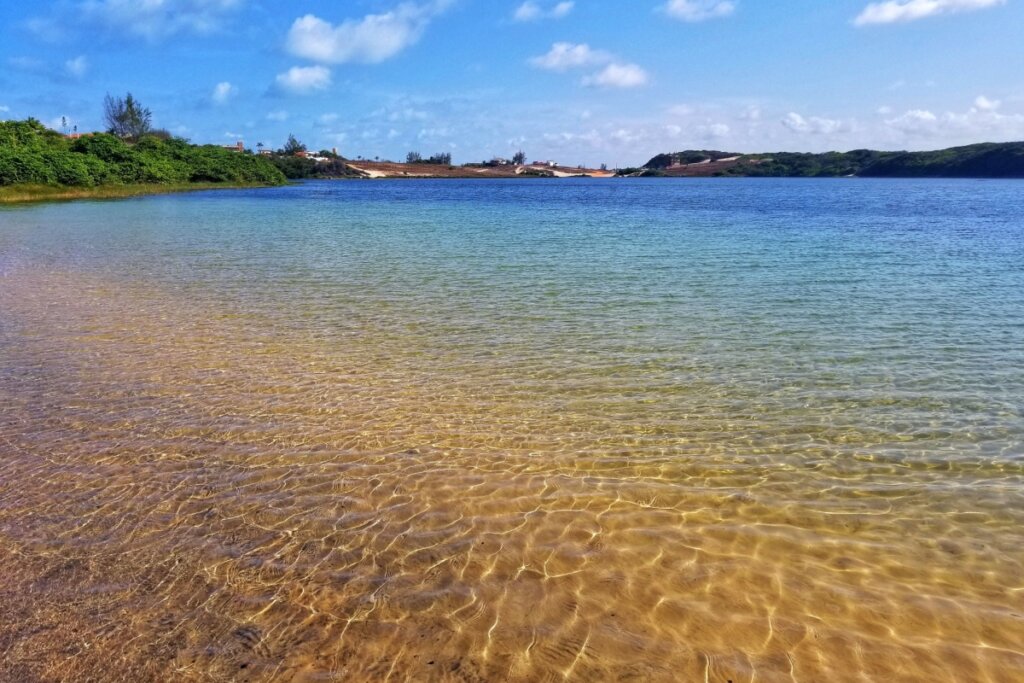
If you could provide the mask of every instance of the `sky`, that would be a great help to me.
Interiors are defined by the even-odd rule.
[[[1024,0],[290,0],[37,0],[0,3],[0,120],[34,117],[57,129],[63,118],[83,131],[102,129],[102,97],[130,92],[153,112],[154,124],[197,143],[263,145],[279,149],[291,133],[314,150],[334,148],[347,157],[403,159],[408,151],[451,153],[458,164],[525,151],[530,158],[569,164],[639,165],[656,153],[695,149],[747,152],[876,149],[933,149],[974,142],[1024,140]]]

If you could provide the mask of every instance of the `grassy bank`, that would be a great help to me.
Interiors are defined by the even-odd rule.
[[[11,204],[89,199],[113,199],[139,196],[222,189],[236,189],[275,186],[262,183],[222,183],[201,182],[195,183],[112,185],[105,185],[93,187],[76,187],[28,184],[5,186],[0,186],[0,204]]]

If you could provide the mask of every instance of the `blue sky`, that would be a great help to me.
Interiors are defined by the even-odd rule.
[[[459,163],[524,149],[531,158],[555,159],[563,163],[626,165],[642,162],[657,152],[696,148],[746,152],[782,150],[927,149],[974,142],[1024,139],[1024,0],[394,0],[41,0],[0,5],[0,118],[34,117],[57,127],[63,115],[84,131],[100,128],[103,94],[131,92],[154,111],[155,124],[197,142],[281,145],[290,132],[314,148],[336,147],[347,156],[403,158],[408,151],[450,151]]]

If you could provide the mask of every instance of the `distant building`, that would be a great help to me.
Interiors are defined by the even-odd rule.
[[[311,155],[305,150],[299,150],[294,153],[294,156],[301,158],[307,158]]]
[[[269,149],[263,149],[259,150],[259,155],[266,156],[271,156],[273,153],[273,151]]]
[[[240,140],[233,145],[224,145],[223,148],[233,151],[240,152],[244,152],[245,150],[244,142]]]
[[[83,137],[90,137],[96,134],[91,132],[87,133],[72,132],[64,135],[64,137],[71,140],[75,140],[79,139]]]
[[[557,167],[558,165],[556,161],[552,161],[535,161],[531,164],[535,166],[540,166]]]

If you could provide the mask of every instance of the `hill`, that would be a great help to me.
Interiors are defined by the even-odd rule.
[[[888,152],[869,150],[815,154],[801,153],[742,154],[707,150],[691,150],[656,155],[640,169],[626,169],[626,175],[693,177],[707,176],[778,177],[841,177],[976,178],[1024,178],[1024,142],[986,143],[927,152]]]
[[[25,121],[0,121],[0,188],[32,186],[60,190],[71,188],[78,190],[106,188],[108,196],[111,188],[147,185],[186,187],[193,184],[212,185],[278,185],[286,182],[285,176],[269,161],[251,154],[211,145],[196,146],[177,138],[148,135],[131,145],[115,135],[99,133],[72,139],[48,129],[37,120],[29,119]]]

